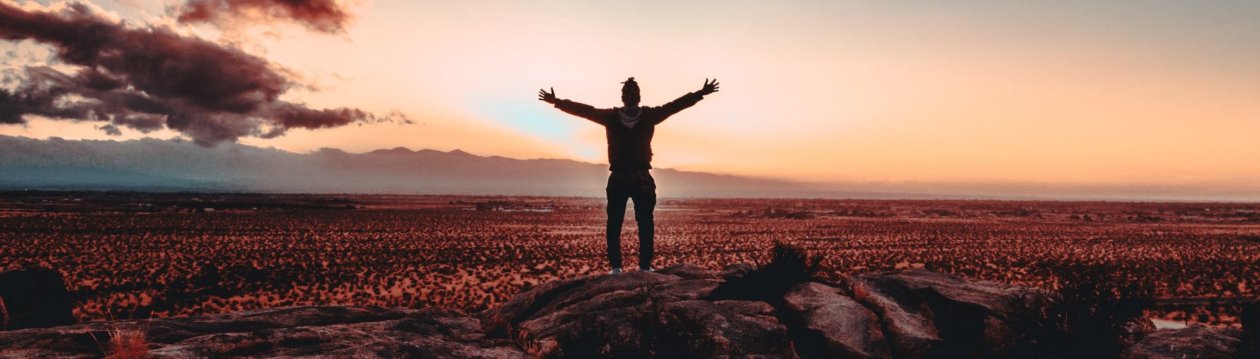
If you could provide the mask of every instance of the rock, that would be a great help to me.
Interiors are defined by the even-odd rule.
[[[774,308],[765,302],[713,301],[704,299],[721,283],[718,273],[687,266],[676,266],[654,272],[630,272],[617,275],[582,278],[523,293],[509,302],[513,308],[526,307],[517,301],[530,301],[529,310],[513,309],[509,315],[499,308],[482,313],[482,318],[513,318],[503,325],[485,327],[491,331],[506,327],[510,337],[530,355],[536,357],[626,357],[675,356],[698,357],[758,355],[776,357],[795,357],[784,325],[776,319]]]
[[[688,300],[664,304],[659,315],[660,330],[656,332],[655,354],[659,356],[693,358],[734,357],[755,357],[796,358],[794,348],[788,336],[787,329],[775,316],[775,309],[765,302],[751,301],[722,301]]]
[[[1120,336],[1121,346],[1130,346],[1141,340],[1141,339],[1157,330],[1154,324],[1149,318],[1140,317],[1126,323],[1123,327],[1123,331]]]
[[[615,353],[634,353],[647,350],[643,344],[644,329],[651,326],[651,309],[643,304],[647,301],[645,293],[633,291],[618,291],[602,294],[576,304],[570,308],[558,309],[545,314],[529,318],[514,326],[512,338],[531,355],[536,357],[555,356],[577,357],[594,355],[605,356]]]
[[[1036,306],[1045,300],[1044,293],[1025,288],[975,281],[924,271],[910,271],[857,276],[845,280],[854,290],[851,299],[841,289],[814,282],[793,287],[783,298],[781,313],[768,302],[741,300],[717,300],[715,290],[730,277],[691,266],[673,266],[654,273],[632,272],[611,276],[596,276],[552,283],[525,291],[501,307],[481,313],[487,333],[510,339],[534,357],[764,356],[787,357],[821,354],[826,357],[866,357],[1019,356],[1026,345],[1022,321],[1037,318]],[[741,274],[740,266],[728,272]]]
[[[736,263],[725,266],[721,272],[721,276],[724,278],[732,278],[739,277],[745,275],[754,271],[755,269],[752,265],[745,263]]]
[[[1037,289],[991,282],[965,280],[959,277],[922,270],[908,270],[898,272],[859,276],[849,279],[856,298],[879,313],[889,333],[894,355],[965,357],[988,356],[1004,357],[1015,356],[1038,350],[1037,345],[1044,342],[1045,319],[1040,315],[1049,303],[1049,294]]]
[[[72,312],[72,308],[67,290],[61,275],[54,270],[43,268],[34,268],[0,273],[0,330],[12,330],[30,328],[40,328],[71,324],[76,322]]]
[[[550,296],[550,301],[537,305],[538,309],[511,326],[513,338],[531,355],[542,356],[622,355],[639,352],[646,353],[652,349],[645,345],[645,331],[649,333],[655,322],[656,310],[660,304],[703,297],[719,284],[717,280],[687,280],[677,276],[648,272],[628,272],[620,275],[602,276],[581,280],[578,286],[563,286],[568,289]],[[612,332],[604,328],[615,328]]]
[[[182,358],[244,356],[285,356],[466,358],[526,358],[525,354],[506,340],[485,338],[477,319],[442,310],[428,309],[333,307],[295,307],[194,318],[171,318],[105,323],[89,323],[52,328],[20,330],[0,333],[0,357],[54,356],[59,357],[98,357],[108,352],[112,333],[141,333],[147,342],[150,356],[158,358]]]
[[[479,316],[482,322],[484,332],[490,335],[498,337],[506,337],[510,326],[521,321],[525,317],[539,310],[541,305],[549,303],[554,296],[567,290],[579,286],[594,276],[569,280],[548,282],[527,289],[516,295],[506,302],[497,307],[483,311]]]
[[[865,306],[872,309],[880,318],[892,355],[899,358],[923,358],[936,351],[944,342],[932,321],[932,313],[921,300],[910,291],[896,282],[877,277],[855,277],[848,280],[853,292],[853,298]]]
[[[655,286],[649,294],[649,298],[655,303],[660,303],[707,298],[721,282],[720,280],[708,279],[683,279],[681,280],[664,283]]]
[[[804,333],[796,339],[798,351],[814,353],[816,357],[861,358],[890,358],[891,355],[878,318],[873,312],[850,298],[842,294],[840,289],[815,282],[796,285],[785,295],[784,300],[786,309],[795,322],[800,323]]]
[[[1237,352],[1240,348],[1242,332],[1231,328],[1215,328],[1203,326],[1191,326],[1183,329],[1165,330],[1158,330],[1147,335],[1135,344],[1127,348],[1121,353],[1121,357],[1134,359],[1145,358],[1229,358],[1240,357]]]
[[[657,272],[632,272],[611,276],[593,276],[547,283],[524,291],[505,303],[473,317],[447,310],[332,306],[283,308],[197,317],[90,323],[0,332],[0,357],[102,357],[110,351],[114,335],[141,336],[150,356],[172,358],[255,356],[277,356],[474,358],[575,357],[662,357],[859,358],[1048,357],[1058,352],[1043,345],[1061,336],[1041,317],[1050,296],[1042,291],[916,270],[849,276],[840,283],[805,282],[763,301],[744,298],[720,298],[715,290],[728,281],[725,274],[684,265],[664,268]],[[1150,323],[1135,322],[1129,329],[1137,343],[1126,348],[1124,355],[1131,358],[1209,357],[1240,356],[1240,330],[1193,327],[1185,330],[1148,332]]]
[[[718,272],[712,271],[690,264],[679,264],[657,270],[658,273],[677,276],[686,279],[722,279],[722,274]]]
[[[607,294],[621,292],[648,292],[658,285],[679,281],[681,277],[665,274],[640,271],[622,273],[618,275],[607,275],[597,276],[584,281],[579,280],[582,285],[576,286],[568,286],[566,290],[559,292],[547,302],[542,305],[534,315],[543,316],[562,310],[577,304],[583,304],[590,305],[590,299]]]

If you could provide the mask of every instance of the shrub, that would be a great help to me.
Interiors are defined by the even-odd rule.
[[[115,328],[110,330],[110,342],[106,358],[111,359],[137,359],[147,357],[148,349],[148,345],[145,334],[142,330],[136,329],[129,329]]]
[[[0,297],[0,330],[7,330],[9,325],[9,314],[3,298],[4,297]]]
[[[1240,320],[1243,332],[1243,338],[1242,347],[1239,351],[1239,356],[1253,358],[1260,357],[1260,302],[1252,302],[1243,305]]]
[[[1145,334],[1132,332],[1133,324],[1143,319],[1144,310],[1152,304],[1152,290],[1147,286],[1131,281],[1123,281],[1113,268],[1098,266],[1077,265],[1064,268],[1060,275],[1061,287],[1058,300],[1050,307],[1048,314],[1062,336],[1059,347],[1065,357],[1084,358],[1116,358],[1126,345],[1141,338],[1135,336]]]
[[[821,258],[808,255],[805,251],[793,245],[777,242],[772,249],[772,258],[770,262],[757,268],[752,271],[727,280],[713,291],[709,298],[718,300],[725,299],[765,301],[776,307],[781,307],[783,295],[793,286],[815,279],[819,270]]]

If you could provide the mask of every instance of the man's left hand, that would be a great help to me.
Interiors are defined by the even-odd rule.
[[[704,85],[698,93],[701,95],[707,95],[719,91],[719,85],[716,79],[712,79],[712,81],[706,78]]]

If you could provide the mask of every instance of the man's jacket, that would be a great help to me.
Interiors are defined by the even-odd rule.
[[[702,99],[702,95],[693,92],[685,95],[660,107],[650,107],[640,106],[640,113],[636,124],[631,128],[623,124],[618,113],[621,108],[605,109],[597,109],[592,106],[568,100],[558,99],[554,106],[567,113],[590,120],[605,127],[608,146],[607,152],[611,171],[636,171],[650,169],[652,156],[651,143],[655,126],[674,114],[693,105]]]

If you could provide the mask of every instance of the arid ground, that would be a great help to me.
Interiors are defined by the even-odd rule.
[[[177,316],[306,304],[437,306],[473,312],[502,301],[527,286],[558,279],[606,272],[603,199],[463,196],[384,196],[10,192],[0,195],[0,271],[36,265],[57,269],[66,278],[79,320]],[[715,269],[737,262],[763,263],[773,242],[790,242],[820,257],[828,275],[918,267],[982,279],[1055,288],[1062,271],[1085,268],[1152,290],[1160,303],[1148,315],[1169,320],[1235,325],[1237,312],[1232,300],[1257,296],[1260,277],[1260,204],[758,199],[663,199],[657,207],[657,268],[684,262]],[[638,255],[632,216],[629,212],[622,243],[628,269]]]

